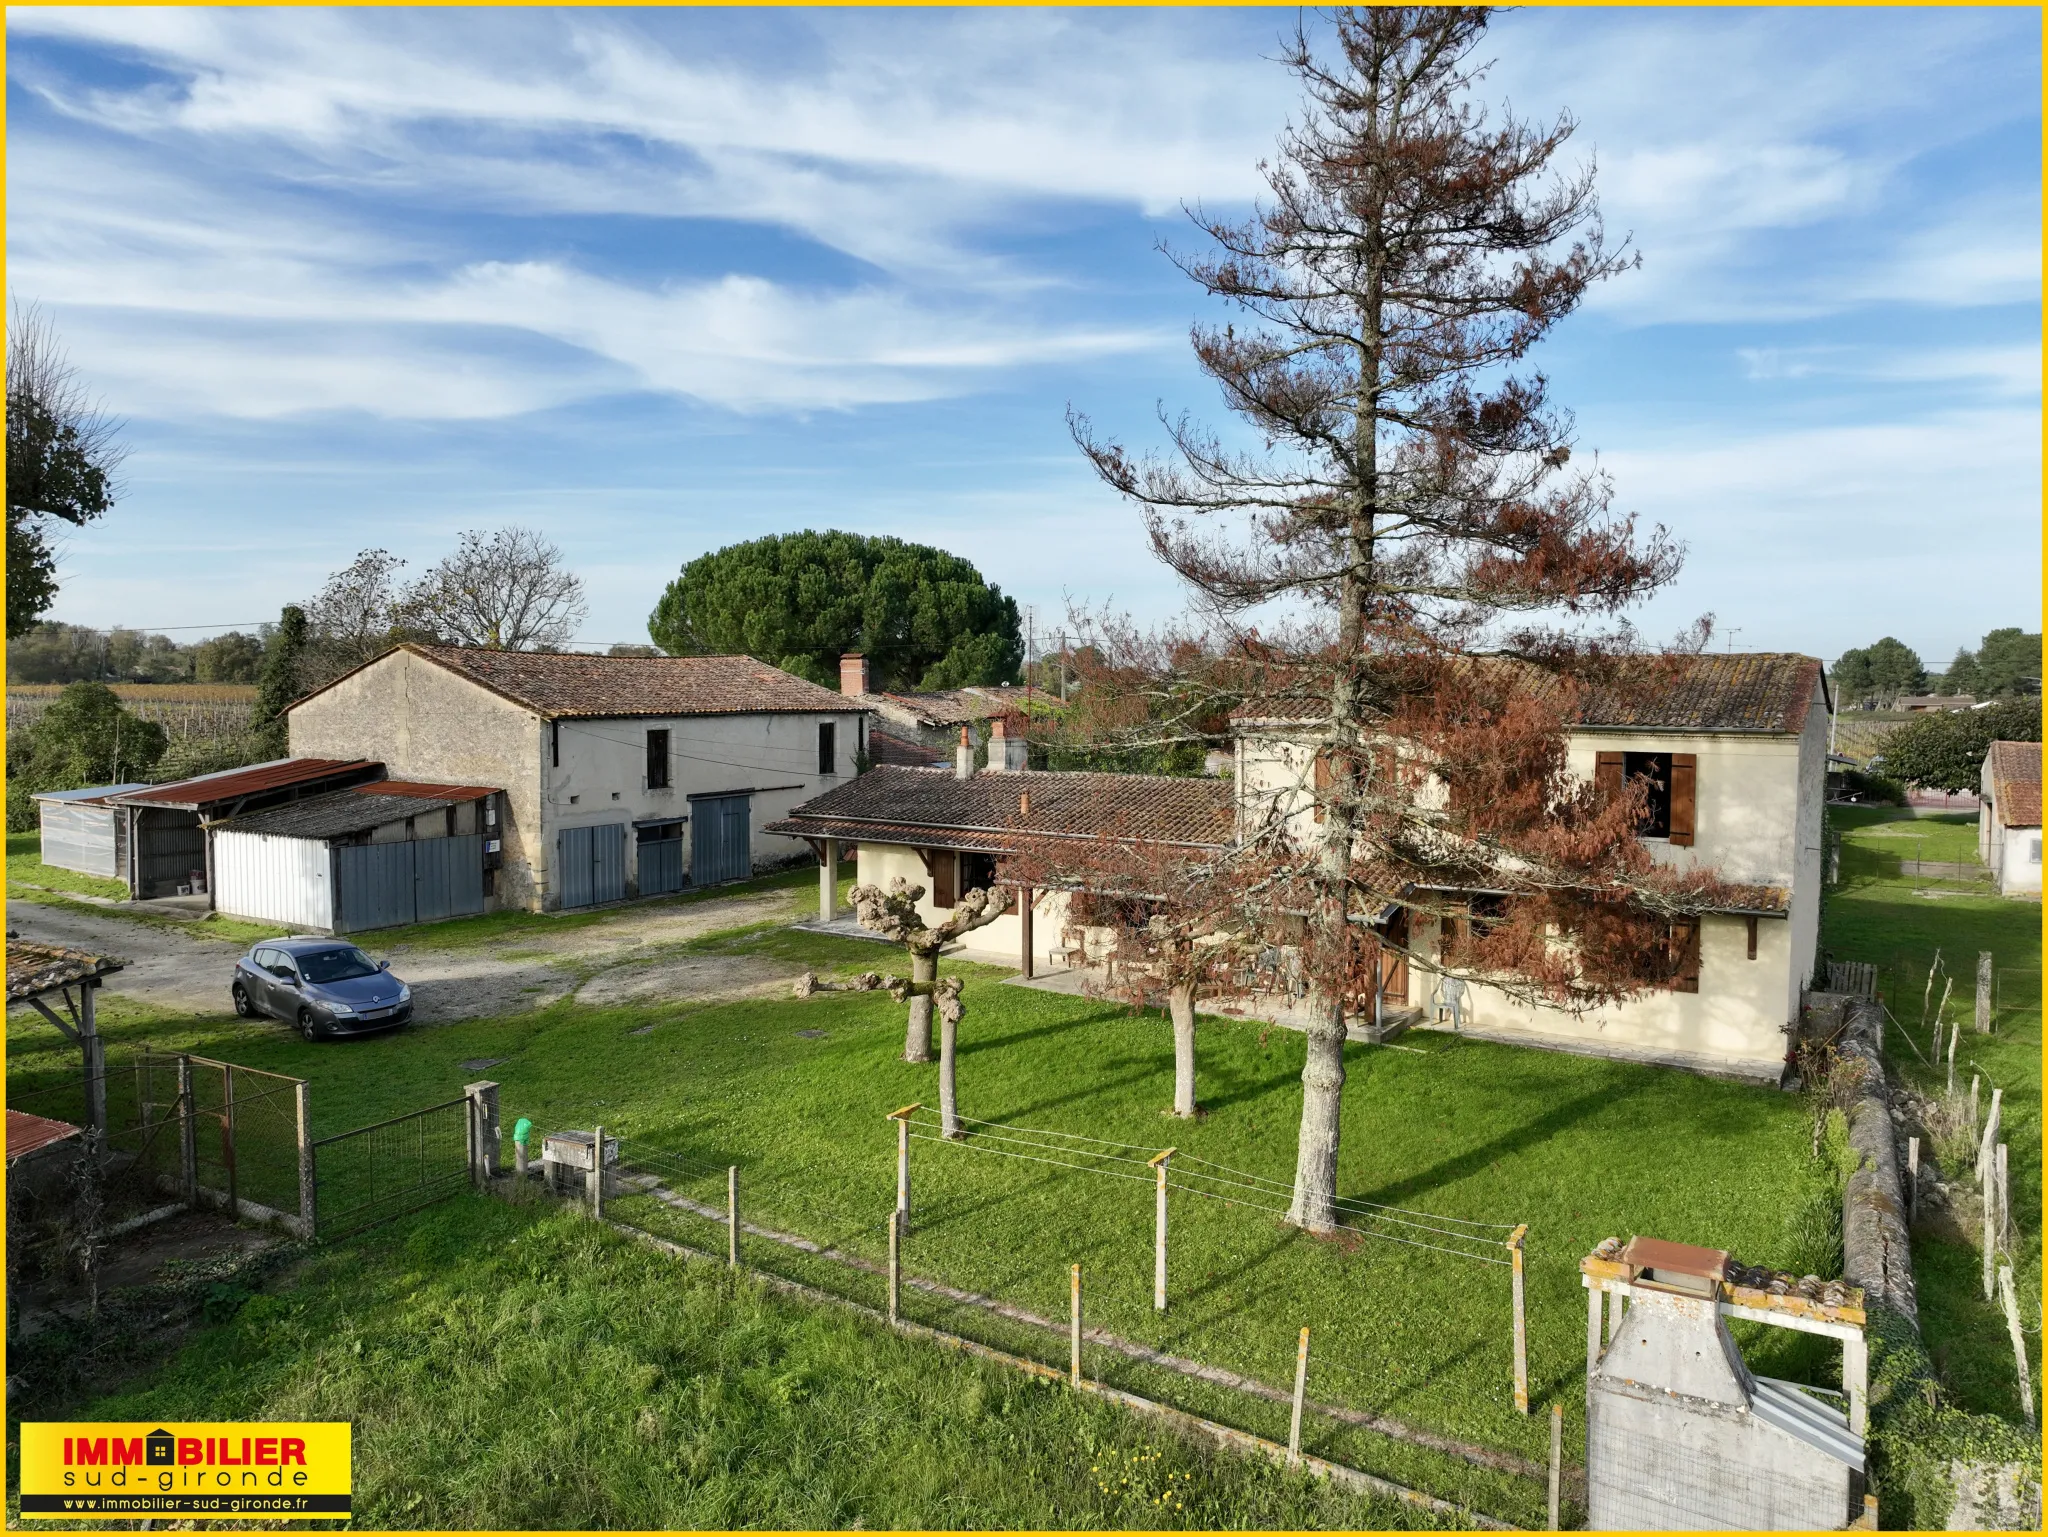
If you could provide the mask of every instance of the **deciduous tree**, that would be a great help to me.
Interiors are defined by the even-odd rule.
[[[491,532],[464,531],[455,551],[427,571],[404,595],[399,606],[401,623],[433,633],[455,644],[509,650],[543,649],[560,646],[572,637],[589,611],[580,578],[566,568],[561,550],[532,530],[514,527]]]

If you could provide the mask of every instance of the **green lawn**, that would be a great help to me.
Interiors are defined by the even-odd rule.
[[[1350,1529],[1417,1526],[1417,1513],[1395,1502],[1351,1496],[1261,1462],[1201,1452],[1098,1400],[894,1336],[845,1312],[785,1300],[706,1265],[686,1265],[568,1213],[468,1196],[317,1254],[283,1285],[212,1310],[238,1313],[198,1332],[155,1378],[92,1403],[93,1418],[354,1421],[354,1524],[370,1529],[1009,1527]]]
[[[87,875],[44,864],[40,858],[40,835],[35,832],[7,834],[6,873],[9,892],[17,898],[32,898],[34,893],[22,890],[26,886],[125,900],[127,893],[126,885],[118,880]]]
[[[1914,818],[1899,810],[1830,808],[1830,818],[1842,832],[1841,884],[1829,894],[1823,939],[1837,959],[1876,962],[1890,1012],[1917,1041],[1918,1052],[1893,1028],[1887,1043],[1890,1068],[1923,1088],[1938,1087],[1942,1078],[1922,1058],[1932,1054],[1933,1021],[1921,1028],[1925,981],[1937,949],[1957,984],[1944,1020],[1963,1026],[1956,1067],[1963,1083],[1973,1071],[2005,1091],[2003,1112],[2016,1224],[2021,1235],[2015,1279],[2030,1329],[2039,1323],[2030,1301],[2041,1295],[2041,903],[1997,897],[1986,884],[1938,881],[1899,872],[1901,850],[1924,837],[1927,859],[1975,859],[1975,817]],[[1923,1229],[1915,1235],[1914,1258],[1923,1335],[1946,1385],[1963,1407],[2014,1419],[2019,1409],[2015,1363],[2001,1312],[1982,1297],[1980,1251],[1973,1245],[1943,1240]],[[2000,982],[1993,1034],[1977,1035],[1972,1027],[1977,956],[1991,952]],[[2039,1336],[2029,1344],[2039,1383]]]
[[[1068,1264],[1083,1264],[1092,1324],[1285,1386],[1301,1326],[1313,1328],[1310,1393],[1540,1460],[1549,1402],[1566,1406],[1569,1456],[1580,1455],[1585,1308],[1576,1261],[1602,1237],[1640,1232],[1729,1248],[1748,1261],[1812,1268],[1802,1215],[1825,1185],[1809,1153],[1806,1107],[1789,1095],[1663,1069],[1424,1035],[1409,1050],[1355,1046],[1348,1053],[1342,1190],[1351,1197],[1472,1220],[1527,1223],[1532,1417],[1512,1409],[1508,1270],[1377,1239],[1318,1241],[1259,1211],[1174,1195],[1169,1313],[1151,1310],[1153,1199],[1148,1185],[995,1156],[977,1146],[913,1143],[917,1227],[906,1251],[909,1270],[1065,1317]],[[904,1011],[884,995],[832,994],[707,1007],[558,1008],[310,1048],[278,1026],[162,1019],[112,1001],[102,1013],[114,1050],[146,1040],[311,1078],[316,1131],[327,1134],[450,1097],[480,1075],[500,1081],[506,1123],[527,1115],[542,1129],[602,1124],[707,1171],[738,1164],[748,1216],[880,1258],[893,1191],[894,1139],[885,1111],[936,1097],[935,1068],[900,1062]],[[1165,1021],[1103,1003],[1020,989],[970,967],[960,1067],[964,1111],[981,1118],[1184,1152],[1279,1181],[1291,1180],[1303,1050],[1300,1035],[1240,1022],[1204,1021],[1199,1123],[1170,1121],[1171,1049]],[[1309,1447],[1528,1525],[1541,1522],[1541,1489],[1381,1438],[1311,1424]],[[1090,1372],[1284,1438],[1285,1414],[1230,1394],[1209,1397],[1091,1350]],[[771,928],[699,941],[848,970],[887,964],[882,947]],[[69,1060],[46,1027],[15,1025],[10,1084],[64,1072]],[[1754,1363],[1770,1375],[1827,1377],[1804,1338],[1770,1330]],[[710,1223],[675,1222],[642,1197],[618,1210],[706,1247],[723,1243]],[[987,1336],[984,1319],[918,1298],[911,1316]],[[749,1258],[818,1280],[788,1253],[754,1241]],[[834,1268],[833,1285],[875,1298],[880,1288]],[[1059,1358],[1059,1340],[998,1339]],[[722,1200],[723,1174],[712,1172],[691,1191]]]

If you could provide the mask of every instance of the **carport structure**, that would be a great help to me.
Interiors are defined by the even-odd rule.
[[[143,900],[177,894],[181,885],[190,891],[196,878],[210,892],[214,886],[206,824],[379,778],[385,770],[380,762],[358,759],[289,758],[138,790],[108,798],[126,817],[126,867],[123,871],[132,899]]]
[[[95,995],[104,977],[123,970],[123,961],[69,948],[10,938],[6,945],[7,1005],[26,1004],[82,1048],[88,1125],[104,1130],[107,1126],[104,1045],[96,1030]]]
[[[300,929],[344,933],[482,913],[498,855],[500,791],[493,787],[379,780],[208,824],[216,908],[224,913],[290,924]]]

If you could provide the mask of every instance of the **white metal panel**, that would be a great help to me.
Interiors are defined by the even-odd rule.
[[[329,849],[324,841],[262,834],[221,831],[214,834],[215,906],[223,913],[317,930],[333,929],[333,900],[329,870]]]

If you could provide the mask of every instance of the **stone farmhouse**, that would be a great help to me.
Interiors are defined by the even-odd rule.
[[[2042,892],[2042,750],[2040,742],[1992,742],[1980,773],[1979,854],[2005,895]]]
[[[618,657],[405,644],[386,652],[292,704],[287,715],[291,756],[375,759],[392,779],[495,789],[492,835],[484,841],[485,907],[552,911],[712,884],[803,856],[803,846],[767,831],[764,825],[854,775],[856,758],[867,751],[868,713],[859,703],[746,656]]]
[[[1672,985],[1583,1015],[1520,1003],[1478,981],[1447,989],[1435,969],[1446,939],[1433,917],[1410,930],[1399,906],[1383,922],[1419,965],[1392,965],[1383,979],[1382,1019],[1359,1021],[1365,1031],[1394,1016],[1427,1025],[1446,1017],[1473,1034],[1563,1049],[1660,1062],[1776,1082],[1814,965],[1818,939],[1829,694],[1820,662],[1794,654],[1702,655],[1652,704],[1595,706],[1573,726],[1569,749],[1575,773],[1616,786],[1640,774],[1653,785],[1646,842],[1661,861],[1712,866],[1731,881],[1768,888],[1768,898],[1752,909],[1710,913],[1672,936],[1685,963]],[[852,849],[862,882],[884,883],[899,874],[927,888],[921,907],[935,916],[968,889],[1003,879],[1003,860],[1030,839],[1118,834],[1193,849],[1227,847],[1244,827],[1278,812],[1305,838],[1315,837],[1314,748],[1307,722],[1246,715],[1235,723],[1234,773],[1223,779],[1027,772],[992,761],[978,774],[966,752],[953,769],[877,769],[798,807],[769,830],[805,838],[833,863]],[[967,958],[1019,963],[1025,971],[1086,959],[1067,932],[1065,896],[1036,892],[1016,911],[965,937]],[[1278,994],[1259,1015],[1284,1018],[1298,1004]]]
[[[986,744],[992,721],[1025,708],[1027,690],[1016,686],[969,686],[955,689],[926,691],[874,690],[868,660],[860,653],[846,653],[840,662],[840,691],[859,708],[872,712],[875,718],[868,738],[870,762],[880,765],[907,767],[950,766],[960,733],[964,730],[970,744],[978,749]]]

